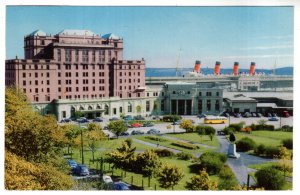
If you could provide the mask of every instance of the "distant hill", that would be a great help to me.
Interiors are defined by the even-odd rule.
[[[146,68],[146,77],[159,77],[176,76],[176,68]],[[284,68],[279,68],[275,69],[275,74],[278,75],[293,75],[293,67],[282,67]],[[183,68],[179,70],[179,75],[177,76],[181,76],[188,72],[194,71],[193,70],[193,68]],[[201,70],[203,74],[213,74],[214,72],[214,68],[202,68]],[[256,69],[256,72],[263,72],[267,75],[269,74],[273,74],[274,70],[272,69]],[[232,73],[232,69],[228,68],[229,69],[221,69],[221,74],[230,74]],[[249,69],[239,69],[239,72],[249,73]]]

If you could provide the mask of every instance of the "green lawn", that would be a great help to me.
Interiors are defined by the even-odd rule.
[[[241,133],[235,133],[236,139],[238,140],[244,137],[248,137],[252,139],[258,144],[263,144],[267,146],[278,146],[280,145],[282,140],[287,138],[291,138],[293,137],[293,133],[291,132],[271,131],[252,131],[252,133],[251,134]]]
[[[211,142],[209,135],[203,135],[201,140],[201,138],[200,135],[197,133],[183,133],[181,134],[166,134],[166,136],[174,137],[188,141],[190,141],[194,142],[211,146],[216,147],[216,149],[220,147],[220,145],[216,137],[215,136]]]
[[[204,152],[216,150],[218,148],[211,148],[201,147],[201,145],[199,149],[197,149],[193,150],[184,148],[177,146],[172,145],[173,142],[176,142],[176,140],[166,139],[168,138],[163,137],[161,137],[167,141],[160,142],[159,141],[159,145],[174,149],[182,151],[188,153],[193,154],[202,153]],[[154,140],[147,139],[146,136],[133,136],[134,138],[139,139],[143,141],[155,144],[157,144],[158,142]]]

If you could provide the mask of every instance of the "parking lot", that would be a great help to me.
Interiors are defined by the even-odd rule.
[[[274,125],[276,129],[277,128],[278,128],[285,125],[293,126],[293,118],[292,116],[287,118],[279,117],[278,116],[278,121],[268,121],[268,117],[261,117],[237,118],[232,116],[228,117],[228,122],[224,124],[204,124],[204,118],[199,119],[197,116],[182,116],[183,119],[189,119],[193,121],[195,126],[196,124],[213,126],[216,130],[220,130],[232,123],[238,123],[244,121],[246,125],[251,125],[252,123],[257,124],[259,120],[266,120],[267,124]],[[159,130],[161,134],[176,132],[185,132],[185,130],[180,128],[179,125],[172,125],[172,123],[164,122],[162,123],[154,124],[154,126],[150,127],[144,127],[128,128],[127,132],[128,132],[130,135],[132,131],[137,130],[146,133],[148,130],[153,129]],[[110,121],[106,117],[105,119],[104,117],[103,122],[96,122],[98,123],[103,127],[107,126]],[[114,134],[108,130],[103,130],[105,134],[109,135],[111,137],[115,136],[114,135]],[[146,117],[146,120],[153,120],[149,117]],[[80,125],[82,126],[86,126],[87,122]],[[171,125],[171,128],[167,128],[168,125]],[[75,122],[71,123],[77,124],[79,124]]]

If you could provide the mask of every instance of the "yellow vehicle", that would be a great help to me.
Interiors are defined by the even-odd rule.
[[[204,118],[204,123],[207,124],[222,124],[227,123],[227,119],[226,117],[218,116],[208,116]]]

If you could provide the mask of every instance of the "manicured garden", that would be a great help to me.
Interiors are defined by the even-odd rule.
[[[166,134],[166,136],[174,137],[177,138],[191,142],[193,142],[203,144],[210,146],[216,147],[217,150],[220,146],[220,145],[216,137],[213,138],[213,140],[211,140],[209,135],[203,135],[201,139],[201,136],[197,133],[179,133],[177,134]]]

